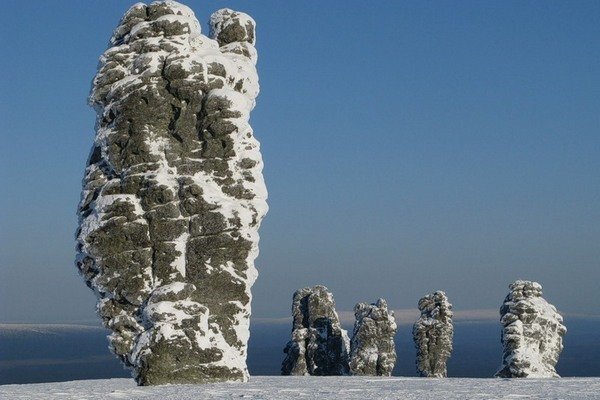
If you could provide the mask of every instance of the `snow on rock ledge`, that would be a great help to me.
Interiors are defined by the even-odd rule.
[[[441,378],[447,376],[447,361],[451,355],[453,348],[452,342],[453,338],[452,307],[446,295],[443,291],[437,291],[420,299],[418,305],[421,315],[413,327],[413,337],[417,353],[416,365],[419,375],[425,377],[434,377]]]
[[[539,378],[559,377],[555,370],[563,345],[562,340],[567,328],[563,325],[563,319],[554,306],[542,298],[542,286],[536,282],[518,280],[509,286],[510,291],[506,297],[500,310],[501,320],[503,327],[501,339],[504,349],[502,366],[495,376],[505,378],[516,378],[520,377]]]
[[[228,10],[217,11],[211,18],[213,39],[202,35],[198,21],[188,7],[173,1],[159,1],[149,4],[137,3],[126,12],[111,38],[109,47],[101,57],[98,73],[94,79],[90,102],[97,112],[96,135],[85,173],[80,205],[76,263],[87,284],[98,296],[98,311],[106,327],[112,330],[109,340],[111,349],[133,372],[138,384],[195,383],[248,379],[246,363],[251,294],[250,289],[257,276],[254,261],[258,254],[258,227],[267,210],[267,194],[262,175],[263,164],[258,143],[248,122],[259,90],[256,68],[255,23],[248,15]]]
[[[292,338],[284,349],[286,356],[282,365],[282,375],[347,375],[349,371],[348,359],[349,339],[346,331],[342,328],[336,311],[333,296],[326,287],[319,285],[298,290],[294,293],[292,308],[293,323]]]
[[[352,375],[391,376],[396,360],[396,354],[394,340],[397,328],[393,311],[388,311],[387,301],[380,298],[375,304],[357,303],[354,309],[355,319],[353,336],[351,341],[350,368]]]

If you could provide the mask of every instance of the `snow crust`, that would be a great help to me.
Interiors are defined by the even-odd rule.
[[[227,383],[196,385],[175,385],[144,387],[136,387],[135,382],[127,379],[89,380],[36,384],[0,386],[0,398],[15,400],[43,399],[48,400],[81,400],[139,399],[152,400],[209,399],[333,399],[356,400],[374,399],[433,400],[456,400],[477,399],[481,400],[512,399],[576,399],[583,400],[599,398],[600,388],[600,378],[529,379],[525,380],[503,379],[478,379],[456,378],[439,379],[384,377],[333,377],[289,376],[285,377],[269,376],[255,376],[246,383]]]

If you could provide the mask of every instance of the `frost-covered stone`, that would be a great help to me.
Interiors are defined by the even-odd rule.
[[[291,338],[284,350],[286,356],[282,365],[282,375],[345,375],[349,374],[348,353],[350,345],[347,333],[341,326],[338,316],[335,310],[335,303],[332,295],[325,286],[316,286],[300,289],[294,293],[292,306],[293,326]]]
[[[562,340],[567,328],[563,325],[563,319],[554,306],[548,303],[542,296],[542,286],[536,282],[518,280],[509,286],[510,291],[506,297],[500,310],[502,330],[501,340],[503,345],[503,364],[495,376],[505,378],[516,378],[523,377],[538,378],[559,377],[555,370],[563,345]]]
[[[413,339],[416,347],[417,353],[416,365],[419,375],[425,377],[447,377],[447,369],[446,364],[453,350],[452,339],[453,341],[452,307],[446,295],[443,291],[436,291],[420,299],[418,305],[421,314],[420,317],[413,326]]]
[[[211,17],[213,38],[202,35],[199,23],[190,8],[173,1],[159,1],[149,4],[137,3],[128,10],[115,30],[108,48],[102,56],[89,100],[97,112],[96,135],[85,173],[81,200],[78,211],[80,225],[77,234],[77,265],[86,282],[99,298],[98,311],[106,327],[112,330],[109,340],[111,348],[133,372],[138,384],[197,383],[230,380],[247,380],[246,353],[249,330],[251,287],[257,276],[254,261],[258,254],[258,227],[267,210],[267,194],[262,175],[263,164],[258,143],[248,122],[259,90],[256,63],[254,21],[247,15],[229,10],[219,10]]]
[[[350,363],[350,370],[353,375],[391,376],[396,360],[396,354],[394,340],[397,328],[393,311],[388,311],[387,301],[380,298],[375,304],[357,303],[354,309],[355,321],[353,335],[351,342]]]

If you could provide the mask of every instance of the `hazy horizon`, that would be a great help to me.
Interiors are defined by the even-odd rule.
[[[108,351],[105,335],[109,332],[96,327],[54,327],[45,325],[12,327],[0,324],[0,338],[5,345],[0,348],[0,384],[44,382],[81,379],[97,379],[121,377],[129,377],[129,372],[125,370],[115,356]],[[486,319],[468,322],[460,319],[455,324],[454,352],[448,363],[449,377],[491,377],[500,365],[502,350],[500,342],[500,324]],[[600,319],[565,319],[569,331],[565,337],[565,348],[556,369],[561,376],[600,376],[600,365],[596,361],[600,356],[600,348],[596,345],[600,337]],[[251,324],[251,333],[248,351],[248,366],[251,375],[279,375],[284,354],[282,350],[290,336],[291,323],[266,323],[253,320]],[[392,376],[416,376],[414,346],[412,342],[411,324],[401,322],[395,339],[398,359]],[[352,330],[352,325],[346,321],[343,328]]]

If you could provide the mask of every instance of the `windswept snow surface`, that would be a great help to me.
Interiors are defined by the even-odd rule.
[[[200,385],[174,385],[147,387],[138,387],[132,379],[91,380],[22,385],[10,385],[0,386],[0,399],[36,399],[55,400],[84,399],[88,400],[123,399],[149,399],[164,400],[187,399],[240,399],[294,399],[298,398],[313,399],[444,399],[591,399],[600,399],[600,378],[524,379],[483,379],[449,378],[443,379],[340,376],[333,377],[296,376],[274,377],[256,376],[246,383],[224,383]]]

